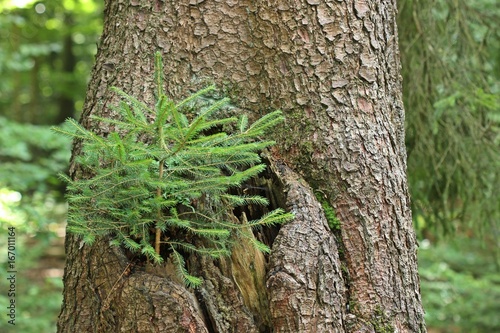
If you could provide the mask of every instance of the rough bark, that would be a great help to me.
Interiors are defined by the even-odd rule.
[[[412,227],[406,176],[406,156],[404,144],[404,112],[401,98],[401,79],[395,15],[396,6],[394,1],[319,1],[313,0],[275,1],[226,0],[216,1],[116,1],[107,0],[104,29],[81,121],[103,135],[111,129],[96,126],[89,119],[90,114],[111,115],[110,104],[117,101],[108,88],[114,85],[151,104],[153,100],[153,54],[158,49],[164,54],[166,90],[172,98],[178,99],[210,83],[216,83],[237,107],[234,112],[245,112],[254,118],[276,108],[282,109],[288,120],[272,134],[278,143],[270,153],[268,182],[276,200],[296,214],[296,219],[280,229],[270,258],[265,258],[242,242],[231,257],[217,261],[194,257],[187,258],[191,269],[204,277],[205,283],[195,291],[186,289],[167,273],[135,268],[118,249],[110,249],[104,241],[88,248],[72,237],[67,240],[68,260],[65,275],[65,298],[58,325],[59,332],[326,332],[425,332],[417,271],[415,236]],[[324,194],[341,221],[341,231],[337,238],[329,229],[321,205],[315,197],[314,190]]]
[[[282,182],[287,196],[287,206],[295,215],[295,220],[281,228],[273,246],[273,252],[270,259],[269,270],[267,281],[270,309],[274,332],[343,332],[346,309],[346,301],[344,284],[336,241],[334,236],[329,227],[321,206],[316,199],[312,190],[300,177],[284,164],[273,162],[270,166]]]

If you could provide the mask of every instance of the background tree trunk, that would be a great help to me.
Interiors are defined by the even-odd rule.
[[[286,207],[295,213],[296,219],[281,228],[274,240],[273,229],[258,235],[274,246],[270,257],[265,257],[243,242],[233,249],[232,257],[217,261],[192,256],[187,259],[190,271],[204,278],[204,284],[195,290],[188,290],[168,273],[168,267],[145,270],[127,258],[120,249],[110,248],[104,240],[89,248],[70,235],[67,239],[64,303],[57,326],[60,332],[425,332],[417,271],[416,250],[406,179],[406,156],[404,142],[404,118],[394,1],[322,1],[312,0],[278,1],[220,0],[149,1],[145,0],[115,1],[107,0],[103,33],[81,121],[86,126],[103,135],[110,131],[91,122],[89,115],[112,116],[109,106],[118,100],[108,89],[114,85],[152,105],[154,98],[154,51],[160,50],[164,57],[166,89],[169,96],[177,100],[210,83],[216,83],[237,107],[233,112],[244,112],[254,118],[278,108],[283,110],[287,119],[272,135],[278,143],[267,156],[269,171],[258,180],[266,184],[273,205]],[[341,224],[340,232],[334,234],[329,227],[318,194],[335,209]],[[75,175],[80,172],[74,163],[70,171]],[[75,145],[74,157],[80,152]]]

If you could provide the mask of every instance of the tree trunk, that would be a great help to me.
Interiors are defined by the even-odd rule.
[[[406,155],[404,143],[404,113],[402,101],[395,1],[328,1],[308,0],[280,1],[220,0],[148,1],[144,0],[116,1],[107,0],[103,33],[81,121],[84,126],[104,135],[110,128],[96,128],[89,115],[113,116],[109,106],[118,101],[108,88],[116,86],[150,104],[154,103],[154,52],[160,50],[164,57],[166,92],[175,100],[214,82],[236,107],[234,112],[244,112],[254,118],[278,108],[284,111],[286,122],[271,134],[278,144],[265,155],[269,168],[254,187],[265,187],[274,207],[282,206],[295,213],[295,219],[277,230],[263,230],[256,236],[273,246],[271,256],[265,256],[240,241],[229,258],[214,260],[192,255],[186,258],[190,271],[204,279],[203,286],[188,290],[168,273],[168,266],[147,269],[128,259],[120,249],[112,248],[103,240],[90,247],[69,234],[66,245],[67,257],[63,306],[57,332],[425,332],[417,269],[415,234],[413,230],[406,178]],[[324,211],[332,206],[340,222],[340,230],[331,231],[332,216]],[[74,163],[70,171],[75,175],[80,172]],[[72,155],[80,154],[76,144]]]
[[[75,81],[73,78],[75,69],[77,62],[73,47],[73,34],[69,31],[63,38],[63,46],[61,56],[62,66],[61,71],[62,69],[63,78],[66,84],[63,90],[58,97],[58,112],[55,118],[55,123],[59,124],[65,121],[67,118],[74,117],[75,111],[74,99],[70,92],[71,92],[70,87],[74,85]],[[68,12],[64,14],[64,19],[65,25],[70,26],[74,25],[73,14]]]

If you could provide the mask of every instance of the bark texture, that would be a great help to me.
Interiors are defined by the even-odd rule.
[[[113,116],[108,106],[118,100],[108,88],[116,86],[148,103],[153,103],[154,52],[160,50],[164,57],[166,90],[172,98],[179,99],[210,83],[216,83],[237,107],[233,111],[256,117],[278,108],[284,111],[287,121],[272,134],[278,143],[269,156],[271,190],[276,199],[296,214],[296,219],[280,229],[269,259],[242,242],[230,258],[214,262],[205,258],[187,257],[191,269],[203,277],[206,283],[196,290],[187,290],[166,272],[136,269],[123,254],[101,242],[89,248],[68,236],[64,302],[58,325],[58,332],[425,332],[417,271],[416,250],[406,179],[406,158],[395,1],[333,0],[254,1],[248,0],[129,0],[106,0],[105,23],[81,121],[101,135],[111,130],[91,122],[89,115]],[[321,193],[335,209],[342,225],[337,239],[329,228],[322,208],[313,191]],[[73,165],[71,172],[77,175],[78,169]],[[80,153],[75,145],[74,155]]]
[[[343,332],[346,309],[345,288],[342,276],[336,241],[334,236],[329,227],[322,208],[310,187],[295,173],[282,163],[272,162],[271,167],[282,182],[287,196],[287,202],[288,208],[295,213],[295,220],[281,228],[280,232],[273,245],[273,252],[271,256],[267,280],[270,308],[274,332]]]

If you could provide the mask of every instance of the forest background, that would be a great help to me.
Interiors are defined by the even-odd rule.
[[[406,141],[408,153],[408,174],[411,193],[414,224],[419,240],[419,267],[423,300],[429,332],[468,332],[472,333],[500,331],[500,228],[500,8],[496,0],[400,0],[398,22],[406,115]],[[17,232],[18,294],[17,330],[22,332],[55,333],[55,323],[62,300],[62,270],[64,266],[64,242],[66,205],[64,201],[64,186],[56,175],[68,167],[71,143],[65,138],[50,131],[51,125],[59,125],[68,117],[78,118],[84,102],[86,87],[102,27],[102,1],[88,0],[37,1],[23,0],[0,0],[0,187],[0,249],[7,249],[7,227],[14,226]],[[6,308],[9,300],[3,291],[0,295],[0,308]],[[1,278],[0,290],[6,290],[8,280]],[[0,265],[6,266],[7,256],[1,254]],[[1,320],[0,332],[9,324]]]

